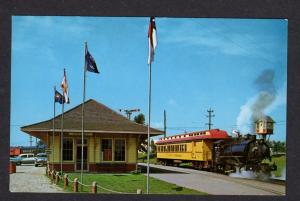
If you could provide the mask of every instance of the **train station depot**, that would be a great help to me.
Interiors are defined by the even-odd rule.
[[[102,104],[90,99],[84,103],[85,116],[84,121],[83,166],[83,170],[89,172],[126,172],[135,170],[137,161],[137,152],[138,146],[141,140],[147,138],[147,126],[141,125],[129,120],[125,117]],[[64,172],[81,171],[81,150],[82,142],[81,138],[82,130],[82,104],[64,112],[63,131],[63,149],[61,157],[61,114],[56,116],[54,120],[55,126],[54,133],[54,144],[53,141],[53,118],[48,120],[21,127],[21,131],[40,139],[45,143],[50,151],[48,155],[49,167],[52,170],[52,163],[55,170],[60,170],[61,166],[61,159],[62,157],[62,168]],[[154,136],[163,134],[163,131],[151,128],[150,135]]]

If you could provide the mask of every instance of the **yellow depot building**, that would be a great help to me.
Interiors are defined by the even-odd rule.
[[[137,153],[138,147],[141,141],[147,138],[147,126],[136,123],[128,119],[104,105],[91,99],[84,103],[85,118],[84,129],[83,158],[83,170],[87,172],[126,172],[135,170],[137,161]],[[62,170],[65,172],[81,171],[81,159],[82,141],[81,137],[82,129],[82,103],[64,113],[63,140],[61,135],[62,131],[61,126],[61,114],[52,119],[26,126],[20,128],[22,131],[40,139],[45,143],[50,151],[48,155],[48,164],[50,169],[60,170],[62,161]],[[163,134],[163,131],[151,128],[150,131],[151,136],[159,135]]]

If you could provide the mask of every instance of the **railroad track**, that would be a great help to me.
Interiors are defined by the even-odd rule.
[[[286,181],[285,180],[275,179],[271,178],[273,179],[268,180],[267,182],[280,185],[285,185],[286,183]]]

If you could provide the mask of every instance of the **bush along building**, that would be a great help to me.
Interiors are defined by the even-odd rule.
[[[84,103],[85,117],[84,122],[83,165],[83,170],[87,172],[126,172],[135,170],[137,161],[137,151],[139,143],[147,137],[147,126],[136,123],[128,119],[104,105],[91,99]],[[60,170],[62,161],[62,168],[64,172],[81,171],[81,152],[82,142],[81,138],[82,128],[82,103],[64,113],[62,158],[61,155],[61,115],[54,117],[54,142],[53,139],[53,119],[21,127],[21,131],[40,139],[46,144],[50,151],[48,155],[49,169]],[[162,135],[164,132],[150,127],[150,136]]]

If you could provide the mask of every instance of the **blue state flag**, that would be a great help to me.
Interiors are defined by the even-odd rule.
[[[64,96],[56,90],[55,89],[55,94],[54,101],[59,103],[62,104],[63,104],[64,100]]]
[[[98,71],[96,63],[94,59],[91,54],[90,54],[88,50],[86,50],[85,60],[86,62],[86,70],[91,72],[98,73],[100,72]]]

